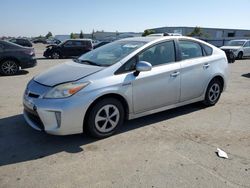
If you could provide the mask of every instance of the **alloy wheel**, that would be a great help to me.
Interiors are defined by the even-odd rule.
[[[220,87],[218,83],[215,83],[210,87],[208,95],[209,99],[211,102],[215,102],[218,98],[220,94]]]
[[[55,59],[59,59],[60,57],[59,53],[55,52],[52,54],[52,58]]]
[[[19,68],[15,61],[8,60],[8,61],[3,62],[1,66],[1,68],[2,72],[6,75],[13,75],[17,73]]]
[[[102,107],[97,113],[95,117],[95,126],[98,131],[102,133],[106,133],[111,131],[118,125],[120,117],[120,113],[117,107],[114,105],[109,104]]]

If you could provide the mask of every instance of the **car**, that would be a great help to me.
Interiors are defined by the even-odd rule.
[[[32,47],[32,44],[28,39],[18,38],[15,39],[15,38],[11,39],[9,41],[16,44],[26,47]]]
[[[86,132],[92,136],[99,138],[104,138],[113,135],[123,123],[125,119],[129,120],[173,108],[192,103],[201,101],[207,106],[212,106],[216,104],[226,87],[228,78],[228,64],[226,56],[224,52],[218,48],[200,40],[188,37],[169,36],[167,37],[149,37],[129,38],[116,41],[96,49],[84,54],[78,58],[52,68],[34,77],[28,84],[23,95],[24,113],[24,117],[27,123],[36,130],[43,130],[49,134],[60,135],[76,134]]]
[[[45,48],[47,48],[44,53],[43,56],[47,58],[60,59],[58,58],[69,57],[79,56],[93,49],[92,40],[90,39],[71,39],[63,42],[58,45],[50,45]]]
[[[95,44],[93,48],[95,49],[107,44],[111,42],[104,41],[102,42],[98,42],[100,43]]]
[[[25,69],[30,68],[36,66],[37,62],[35,58],[35,54],[34,49],[29,47],[25,47],[6,41],[0,40],[0,74],[3,75],[8,76],[17,74],[20,69]]]
[[[226,46],[222,46],[221,49],[223,50],[232,51],[237,59],[242,59],[244,57],[250,56],[250,40],[247,40],[243,39],[241,40],[233,40],[229,41],[229,42]]]
[[[61,41],[57,39],[53,38],[49,38],[51,39],[47,39],[46,42],[48,44],[56,44],[57,45],[61,43]]]
[[[226,49],[222,49],[225,53],[227,57],[228,61],[228,63],[234,63],[236,58],[234,52],[232,50]]]
[[[33,43],[37,44],[38,43],[47,44],[47,42],[45,38],[36,38],[38,39],[34,39],[33,42]]]
[[[164,32],[166,33],[156,33],[148,35],[147,37],[151,37],[162,36],[182,36],[182,34],[176,33],[168,33]]]

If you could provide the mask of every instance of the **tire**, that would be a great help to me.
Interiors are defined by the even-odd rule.
[[[60,53],[58,52],[54,52],[51,54],[51,58],[54,59],[60,59],[61,57]]]
[[[212,106],[214,105],[218,102],[221,95],[222,89],[222,83],[217,79],[213,79],[209,84],[207,88],[205,96],[205,100],[202,102],[207,106]]]
[[[91,108],[87,118],[86,117],[87,122],[86,123],[87,133],[91,136],[97,138],[105,138],[110,136],[114,134],[119,127],[123,124],[124,120],[124,114],[125,114],[123,105],[120,101],[114,98],[105,98],[99,101]],[[107,117],[107,113],[108,111],[108,115]]]
[[[238,59],[242,59],[243,57],[243,52],[239,52],[237,58]]]
[[[17,74],[17,73],[19,70],[19,66],[17,62],[18,61],[7,59],[5,60],[3,60],[0,64],[0,72],[2,75],[9,76]]]

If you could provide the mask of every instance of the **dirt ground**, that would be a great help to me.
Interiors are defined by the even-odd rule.
[[[144,187],[220,187],[250,187],[250,59],[239,60],[229,65],[230,71],[230,78],[227,90],[223,93],[219,102],[215,107],[206,108],[198,103],[174,109],[126,122],[118,134],[106,139],[98,140],[90,138],[85,135],[57,136],[48,135],[32,129],[26,124],[22,115],[22,95],[28,81],[34,76],[51,67],[68,60],[48,60],[42,58],[43,45],[35,45],[38,61],[38,66],[22,71],[19,75],[8,77],[0,77],[0,188],[24,187],[22,188],[37,187]],[[229,159],[221,159],[215,154],[217,146],[227,152]]]

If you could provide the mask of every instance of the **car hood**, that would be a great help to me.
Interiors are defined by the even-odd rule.
[[[241,48],[240,46],[223,46],[219,48],[223,50],[229,49],[236,50],[237,50]]]
[[[48,86],[54,86],[59,84],[78,80],[82,78],[86,77],[99,71],[105,68],[103,67],[94,66],[90,65],[80,64],[73,61],[71,61],[60,65],[58,65],[34,77],[34,80],[39,83]]]

